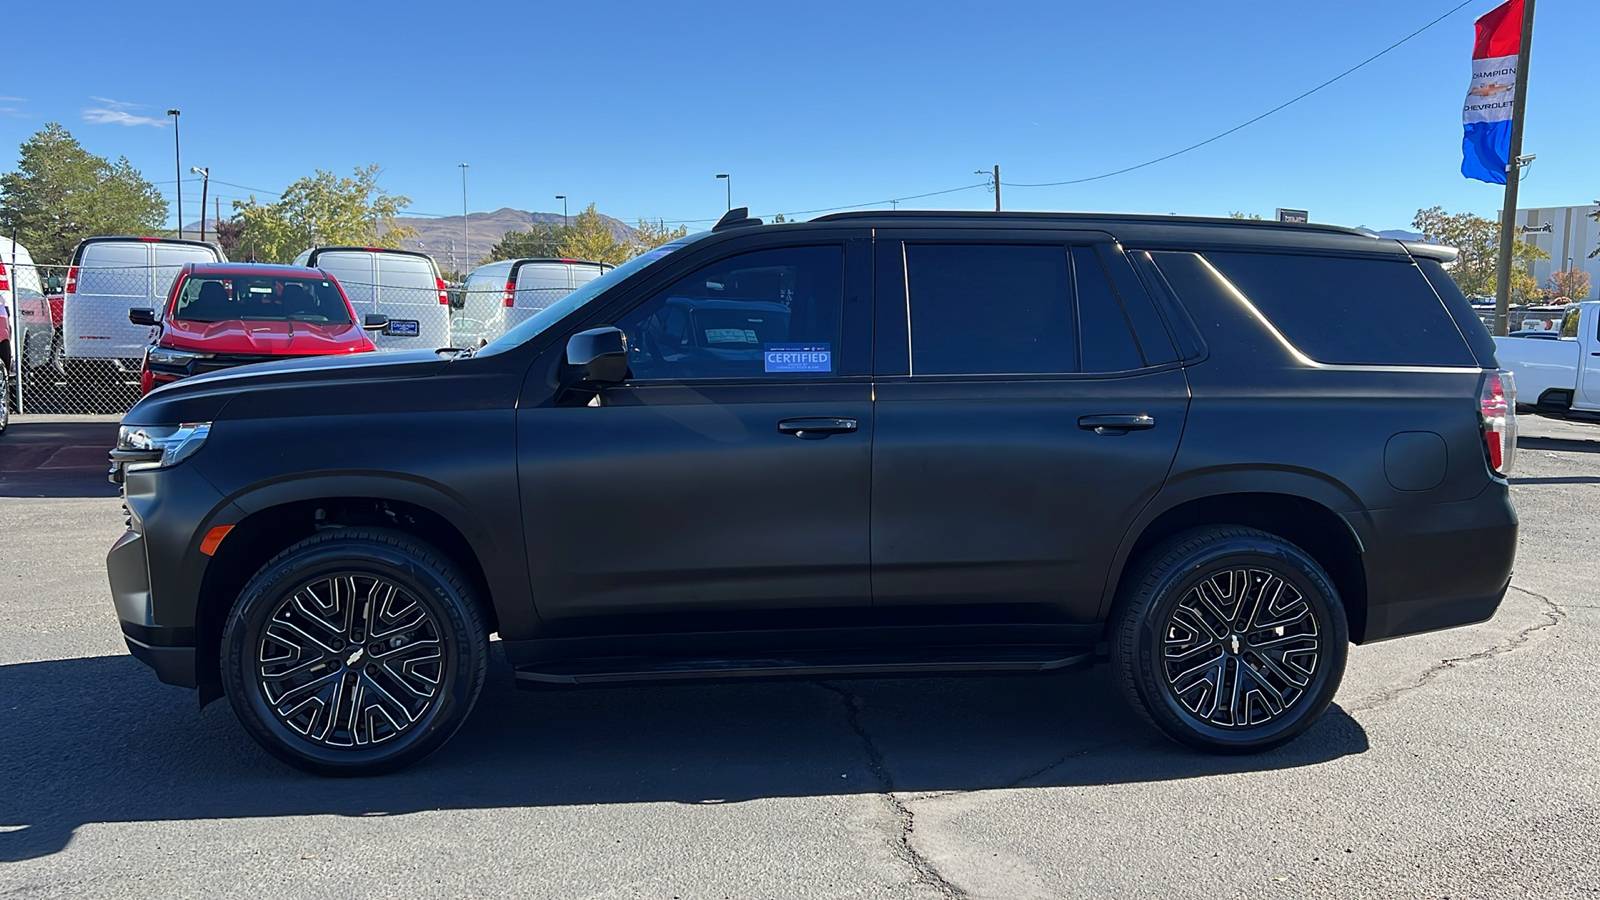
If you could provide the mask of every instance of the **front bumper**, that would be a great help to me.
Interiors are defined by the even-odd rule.
[[[1472,500],[1372,511],[1369,521],[1371,532],[1363,536],[1366,549],[1363,560],[1368,590],[1367,619],[1359,642],[1363,643],[1481,622],[1493,616],[1509,586],[1517,544],[1518,522],[1506,483],[1496,481]]]
[[[107,570],[115,607],[126,643],[132,655],[152,668],[162,682],[188,688],[197,687],[195,630],[191,627],[174,627],[158,625],[154,620],[149,566],[143,536],[129,529],[112,547],[107,558]]]

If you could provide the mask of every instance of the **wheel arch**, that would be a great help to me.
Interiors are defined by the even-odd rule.
[[[1359,643],[1367,621],[1367,588],[1360,536],[1350,522],[1324,501],[1298,492],[1264,491],[1229,491],[1174,498],[1166,504],[1154,504],[1125,536],[1115,559],[1100,613],[1106,628],[1113,628],[1114,610],[1129,572],[1148,551],[1166,539],[1191,528],[1210,525],[1237,525],[1255,528],[1279,536],[1302,548],[1324,568],[1340,593],[1352,641]]]
[[[411,535],[438,549],[461,567],[479,600],[480,612],[490,632],[500,630],[500,599],[528,595],[514,576],[483,557],[483,526],[457,503],[414,482],[391,482],[378,478],[318,479],[283,483],[230,499],[233,506],[244,513],[223,539],[206,565],[195,606],[196,672],[202,705],[221,696],[220,643],[228,612],[250,578],[282,550],[323,529],[356,526],[382,527]]]

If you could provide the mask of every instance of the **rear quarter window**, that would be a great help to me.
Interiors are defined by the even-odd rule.
[[[1477,366],[1477,361],[1462,332],[1422,272],[1409,258],[1395,260],[1236,252],[1208,252],[1203,255],[1229,281],[1303,354],[1319,362],[1334,364],[1423,366]]]

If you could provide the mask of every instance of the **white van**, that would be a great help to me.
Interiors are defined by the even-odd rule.
[[[0,303],[6,307],[11,324],[11,334],[0,336],[0,342],[9,342],[9,346],[0,348],[0,353],[9,365],[13,362],[25,369],[35,369],[45,366],[50,360],[55,329],[36,266],[28,250],[6,238],[0,238]]]
[[[435,349],[450,346],[449,322],[450,313],[448,292],[435,261],[425,253],[391,248],[322,247],[305,250],[294,261],[295,265],[319,268],[333,275],[344,289],[359,320],[368,313],[389,316],[390,323],[383,331],[372,335],[379,349]]]
[[[461,305],[453,314],[451,324],[452,345],[456,347],[475,348],[499,336],[553,303],[612,268],[610,264],[568,259],[512,259],[485,264],[474,269],[465,280]]]
[[[67,367],[94,361],[110,361],[120,373],[138,375],[151,328],[129,322],[129,311],[136,308],[163,309],[173,282],[185,264],[224,262],[223,254],[215,244],[163,237],[91,237],[80,242],[74,251],[64,289],[62,321],[62,354]]]

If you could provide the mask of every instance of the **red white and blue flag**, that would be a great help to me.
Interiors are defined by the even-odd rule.
[[[1464,129],[1462,173],[1465,177],[1497,184],[1506,184],[1510,150],[1514,91],[1518,75],[1518,56],[1521,45],[1524,0],[1508,0],[1477,20],[1475,44],[1472,63],[1473,78],[1465,103],[1463,117]]]

